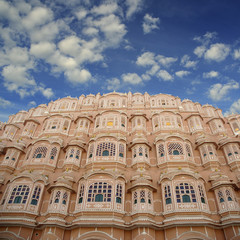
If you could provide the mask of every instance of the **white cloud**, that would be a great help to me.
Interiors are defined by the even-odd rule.
[[[199,61],[193,61],[189,59],[191,58],[187,55],[184,55],[181,60],[181,65],[187,68],[195,68],[198,62]]]
[[[160,24],[160,20],[159,18],[155,18],[151,16],[148,14],[147,13],[144,17],[143,23],[142,25],[144,34],[148,34],[148,33],[152,32],[152,30],[160,28],[158,26],[159,22]]]
[[[215,71],[209,71],[211,72],[203,73],[203,77],[206,78],[215,78],[219,76],[219,72]]]
[[[127,83],[134,84],[132,85],[140,84],[142,81],[141,77],[140,77],[135,73],[130,73],[126,74],[123,74],[122,76],[122,80]]]
[[[240,59],[240,49],[235,49],[233,55],[233,57],[235,60]]]
[[[27,71],[28,70],[27,68],[23,66],[18,66],[10,65],[3,68],[2,74],[5,79],[4,80],[4,84],[6,88],[10,91],[17,91],[22,88],[27,88],[31,86],[35,86],[36,84],[35,80],[29,75]]]
[[[202,36],[198,36],[194,37],[193,41],[194,40],[200,42],[205,46],[209,44],[212,40],[216,38],[217,34],[216,32],[205,32],[207,33]]]
[[[160,66],[156,64],[154,65],[153,65],[151,69],[146,72],[146,74],[148,74],[152,76],[155,75],[160,68]]]
[[[80,20],[81,20],[87,16],[87,11],[84,9],[80,9],[80,10],[75,13],[75,14],[79,21]]]
[[[74,36],[70,36],[66,38],[59,42],[58,46],[59,48],[62,53],[67,54],[71,56],[76,56],[78,53],[80,49],[80,44],[79,46],[80,40],[78,37]]]
[[[190,74],[190,73],[191,72],[182,70],[180,71],[175,72],[175,75],[181,78]]]
[[[19,65],[25,64],[29,61],[28,50],[25,48],[16,47],[14,48],[13,48],[7,53],[10,61],[12,63],[10,64],[16,65],[21,64]]]
[[[45,97],[49,99],[54,95],[54,94],[51,88],[48,88],[44,89],[43,87],[39,87],[38,89],[43,95]]]
[[[232,80],[225,84],[218,83],[211,86],[209,90],[208,95],[213,101],[217,101],[224,100],[224,98],[228,95],[229,91],[235,89],[239,89],[239,83],[236,83],[238,82]]]
[[[98,34],[99,32],[100,31],[96,28],[92,27],[87,27],[89,28],[84,28],[83,30],[83,34],[90,36],[94,36]]]
[[[121,23],[120,19],[116,15],[112,14],[111,15],[105,16],[93,22],[95,26],[95,27],[99,27],[99,28],[104,34],[107,41],[105,47],[117,47],[123,39],[123,38],[127,32],[124,24]]]
[[[118,5],[116,3],[112,2],[110,3],[102,4],[102,5],[94,7],[91,11],[93,13],[99,15],[108,15],[117,11],[118,7]]]
[[[76,84],[80,84],[85,83],[91,80],[92,77],[90,72],[84,69],[80,70],[78,69],[75,69],[71,70],[67,71],[66,70],[65,75],[71,83]]]
[[[143,0],[126,0],[125,3],[127,7],[127,10],[126,15],[127,19],[129,19],[136,13],[142,10],[143,4]]]
[[[142,74],[141,76],[143,80],[147,81],[151,80],[151,77],[147,74]]]
[[[167,81],[173,81],[173,77],[165,70],[160,70],[157,74],[157,76],[161,78],[162,80]]]
[[[31,101],[28,103],[28,106],[32,107],[30,106],[36,106],[38,104],[34,101]]]
[[[6,108],[12,105],[13,104],[9,101],[1,97],[0,98],[0,107],[2,108]]]
[[[142,66],[154,65],[155,63],[154,56],[155,58],[154,53],[150,52],[146,52],[144,53],[140,56],[137,59],[136,64]]]
[[[167,67],[168,67],[173,63],[177,61],[177,58],[170,57],[166,57],[162,55],[158,55],[157,54],[156,59],[162,66]]]
[[[198,56],[199,58],[202,57],[206,50],[206,47],[204,46],[199,46],[194,49],[194,54]]]
[[[51,10],[47,8],[41,7],[36,7],[22,20],[23,25],[28,29],[31,29],[37,26],[43,25],[43,24],[47,23],[47,22],[52,20],[53,16],[53,14]]]
[[[52,55],[53,55],[56,49],[55,50],[55,45],[54,43],[46,42],[40,42],[37,44],[32,44],[30,49],[30,53],[38,58],[43,58],[41,59],[47,58]]]
[[[230,51],[230,47],[228,45],[220,43],[215,43],[217,44],[212,44],[209,49],[205,52],[204,57],[206,60],[215,61],[219,62],[222,61],[229,55]]]
[[[240,99],[239,99],[233,103],[230,107],[229,111],[228,111],[223,115],[228,115],[234,113],[235,114],[239,114],[240,112]]]
[[[105,82],[107,82],[107,90],[112,91],[116,91],[120,88],[121,84],[120,86],[120,80],[117,78],[112,78],[114,79],[109,79]]]

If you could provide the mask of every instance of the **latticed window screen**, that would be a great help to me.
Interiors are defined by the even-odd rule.
[[[45,158],[48,150],[47,147],[41,146],[40,146],[36,148],[33,155],[33,158]]]
[[[103,156],[103,153],[107,153],[105,152],[108,151],[108,156],[115,156],[116,151],[116,147],[114,143],[109,142],[106,142],[98,144],[96,154],[96,156]]]
[[[183,155],[183,148],[181,144],[176,142],[171,142],[173,143],[169,143],[168,146],[168,154],[171,155]]]
[[[63,195],[62,204],[66,205],[68,196],[67,192],[66,191]]]
[[[15,204],[25,204],[28,198],[30,189],[29,186],[25,185],[17,185],[19,186],[15,186],[12,191],[10,198],[8,202],[10,204],[14,203]]]
[[[158,151],[159,157],[163,157],[165,155],[164,146],[163,144],[159,144],[158,147]]]
[[[143,156],[143,148],[141,147],[139,147],[139,156]]]
[[[85,188],[83,184],[82,184],[80,188],[79,197],[78,203],[82,203],[83,201],[84,194],[84,190]]]
[[[203,187],[202,185],[198,185],[198,186],[199,193],[201,200],[202,203],[206,203],[205,198]]]
[[[134,204],[137,204],[138,193],[135,191],[133,194],[133,200]]]
[[[225,201],[224,198],[222,191],[218,191],[218,198],[220,203]]]
[[[111,202],[112,191],[112,187],[109,183],[103,182],[97,182],[95,183],[90,185],[89,187],[87,199],[88,202],[93,202],[100,201],[107,202]]]
[[[190,144],[186,144],[185,147],[186,145],[186,152],[189,157],[191,157],[192,156]]]
[[[39,201],[41,191],[41,187],[40,186],[36,186],[38,187],[34,187],[36,188],[34,189],[31,201],[31,205],[37,205]]]
[[[124,145],[123,144],[119,144],[119,155],[120,157],[124,157]]]
[[[59,203],[60,198],[61,194],[60,190],[59,192],[58,190],[57,192],[54,199],[54,203]]]
[[[148,204],[151,204],[152,202],[152,196],[151,191],[148,191]]]
[[[145,157],[148,158],[148,149],[149,148],[145,147]]]
[[[54,146],[51,150],[50,155],[50,159],[54,159],[56,157],[57,153],[57,148],[55,147]]]
[[[167,184],[164,188],[165,200],[166,204],[171,204],[172,202],[171,192],[169,184],[168,186]]]
[[[175,191],[176,195],[177,203],[186,202],[196,202],[196,195],[193,186],[188,183],[181,183],[176,186]]]
[[[133,157],[136,158],[136,155],[137,151],[136,146],[133,151]]]
[[[117,184],[116,191],[116,202],[118,203],[122,203],[122,193],[123,195],[122,190],[122,185],[121,184]]]
[[[18,158],[20,154],[20,152],[14,149],[8,149],[6,155],[5,156],[5,160],[9,160],[16,161]]]
[[[89,148],[89,153],[88,157],[91,158],[93,157],[94,145],[95,144],[91,144]]]
[[[146,201],[145,194],[145,190],[141,190],[140,193],[140,203],[145,203]]]
[[[226,196],[228,201],[233,201],[233,198],[229,190],[226,190]]]

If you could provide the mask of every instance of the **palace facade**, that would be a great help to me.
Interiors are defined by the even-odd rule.
[[[77,98],[66,97],[26,111],[21,111],[9,117],[8,123],[0,123],[0,239],[18,240],[22,239],[45,240],[85,240],[89,239],[112,240],[151,240],[155,239],[170,240],[202,239],[207,240],[233,240],[240,239],[240,147],[240,115],[223,116],[221,110],[209,105],[204,105],[165,94],[154,95],[135,93],[114,93],[81,96]]]

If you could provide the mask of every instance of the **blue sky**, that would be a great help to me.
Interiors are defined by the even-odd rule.
[[[10,1],[0,0],[0,121],[7,121],[9,115],[14,114],[21,110],[27,110],[40,104],[45,103],[67,96],[77,97],[90,94],[105,93],[113,91],[124,92],[130,91],[153,94],[164,93],[179,96],[182,100],[187,98],[202,104],[211,104],[222,109],[225,114],[236,112],[240,113],[240,88],[239,84],[240,70],[240,33],[239,29],[240,21],[240,2],[236,0],[203,0],[199,1],[185,0],[112,0],[107,1],[67,0],[42,1],[38,0],[14,0]]]

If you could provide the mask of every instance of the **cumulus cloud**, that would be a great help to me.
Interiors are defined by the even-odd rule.
[[[157,74],[158,77],[165,81],[173,81],[173,77],[165,70],[160,70]]]
[[[181,59],[181,65],[186,68],[195,68],[198,62],[199,61],[193,61],[189,59],[191,58],[187,55],[184,55]]]
[[[211,86],[208,93],[209,98],[210,98],[214,101],[219,101],[225,99],[228,94],[231,90],[238,89],[239,89],[239,83],[233,80],[225,84],[218,83]]]
[[[53,55],[53,52],[54,54],[56,48],[54,43],[48,42],[40,42],[36,44],[32,44],[30,49],[30,53],[36,57],[39,58],[43,59],[47,58],[52,55]]]
[[[30,101],[28,104],[29,107],[36,106],[38,104],[34,101]]]
[[[233,57],[235,60],[240,59],[240,49],[235,49],[233,55]]]
[[[126,15],[127,19],[129,19],[136,13],[142,10],[143,4],[143,0],[126,0],[125,3],[127,7]]]
[[[85,69],[80,70],[78,69],[74,69],[72,70],[67,71],[66,70],[65,75],[71,83],[75,84],[84,83],[88,82],[92,77],[90,72]]]
[[[147,13],[144,17],[143,23],[142,25],[144,34],[147,34],[151,32],[155,29],[158,29],[159,28],[158,25],[160,23],[160,19],[159,18],[155,18],[148,14]]]
[[[205,52],[204,57],[207,60],[220,62],[224,60],[229,55],[230,51],[230,47],[228,45],[220,43],[215,43],[217,44],[212,44],[209,49]]]
[[[233,103],[230,107],[229,111],[228,111],[224,114],[227,115],[234,113],[232,114],[239,114],[240,112],[240,99],[239,99]]]
[[[154,65],[156,64],[155,58],[155,54],[151,52],[146,52],[144,53],[140,56],[137,58],[136,64],[140,66],[144,66],[145,68],[145,66]]]
[[[108,15],[117,11],[118,7],[117,3],[111,2],[109,3],[103,4],[99,6],[93,7],[91,11],[93,13],[99,15]]]
[[[142,79],[141,78],[138,74],[134,73],[126,73],[128,74],[123,74],[122,76],[122,80],[126,83],[133,84],[131,85],[136,85],[142,83]]]
[[[9,101],[1,97],[0,98],[0,107],[2,108],[6,108],[12,105],[13,104]]]
[[[180,71],[175,72],[175,75],[181,78],[190,74],[190,73],[191,72],[182,70]]]
[[[86,17],[88,12],[86,12],[88,11],[83,8],[82,8],[76,12],[75,13],[75,14],[79,21],[80,20],[81,20]]]
[[[215,78],[219,76],[219,72],[215,71],[209,71],[211,72],[203,73],[203,77],[206,78]]]
[[[120,87],[121,86],[120,83],[121,83],[119,79],[117,78],[112,78],[114,79],[109,79],[106,81],[107,85],[107,90],[112,91],[117,91]]]
[[[170,65],[178,60],[178,58],[170,57],[166,57],[162,55],[158,55],[157,54],[156,59],[161,65],[165,67],[169,67]]]
[[[199,46],[194,49],[194,54],[198,56],[199,58],[203,56],[206,51],[206,47],[204,46]]]
[[[24,26],[28,29],[34,28],[34,27],[42,25],[49,21],[51,21],[53,17],[53,14],[51,10],[47,8],[43,7],[36,7],[22,20],[23,26]]]
[[[140,66],[144,66],[153,65],[156,63],[154,59],[155,57],[154,53],[150,52],[146,52],[144,53],[140,56],[137,59],[136,64]]]

